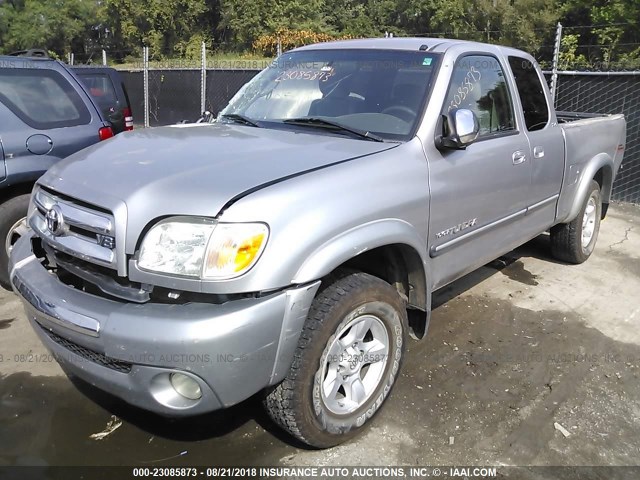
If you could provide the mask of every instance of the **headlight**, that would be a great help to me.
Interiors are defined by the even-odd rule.
[[[258,259],[266,244],[268,236],[268,226],[260,223],[233,224],[215,223],[210,220],[179,217],[163,221],[151,228],[142,243],[138,264],[141,269],[170,274],[212,279],[224,279],[236,277],[244,273],[252,267]]]

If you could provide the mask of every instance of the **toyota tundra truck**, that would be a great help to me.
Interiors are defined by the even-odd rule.
[[[167,416],[190,416],[228,407],[259,393],[272,419],[294,437],[314,447],[330,447],[357,435],[380,409],[398,377],[408,339],[425,339],[434,291],[548,230],[552,254],[564,263],[582,263],[592,254],[625,148],[625,118],[621,115],[598,116],[555,112],[543,74],[531,56],[517,49],[453,40],[415,38],[387,38],[331,42],[289,50],[245,85],[211,123],[143,129],[90,147],[53,166],[33,187],[28,214],[29,231],[13,247],[10,262],[12,288],[21,298],[33,329],[67,372],[134,405]]]

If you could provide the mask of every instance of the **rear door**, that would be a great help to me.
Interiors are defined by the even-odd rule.
[[[7,176],[42,173],[56,161],[65,157],[99,141],[99,130],[103,124],[100,115],[79,85],[59,64],[47,61],[24,61],[10,67],[0,69],[0,117],[3,121],[0,130],[4,149]]]
[[[554,119],[544,79],[539,71],[528,58],[517,56],[509,56],[509,62],[516,84],[524,118],[524,128],[529,141],[529,155],[531,159],[531,186],[528,203],[529,209],[528,215],[536,213],[537,219],[531,227],[539,227],[541,224],[543,229],[551,225],[555,219],[556,206],[563,179],[565,164],[564,138],[560,127]]]
[[[524,217],[529,196],[530,179],[529,144],[525,133],[517,128],[512,86],[505,74],[505,68],[497,58],[488,54],[476,54],[461,57],[456,61],[442,113],[445,114],[453,108],[471,109],[479,119],[480,133],[477,141],[464,150],[436,150],[428,152],[431,188],[429,240],[435,287],[439,287],[511,249],[520,241],[520,230],[518,226]]]

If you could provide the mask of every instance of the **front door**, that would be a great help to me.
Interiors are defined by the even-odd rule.
[[[431,205],[428,243],[432,260],[432,271],[435,289],[442,286],[516,246],[519,238],[516,224],[524,219],[530,187],[531,167],[528,138],[517,128],[514,111],[512,87],[506,79],[505,70],[497,58],[486,55],[468,55],[457,59],[442,114],[454,108],[471,109],[479,119],[480,131],[477,141],[464,150],[444,150],[428,149],[431,189]]]

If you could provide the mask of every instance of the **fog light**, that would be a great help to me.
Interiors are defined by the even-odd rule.
[[[198,383],[189,376],[179,373],[172,373],[170,376],[170,381],[172,386],[177,393],[186,398],[192,400],[199,400],[202,396],[202,392]]]

